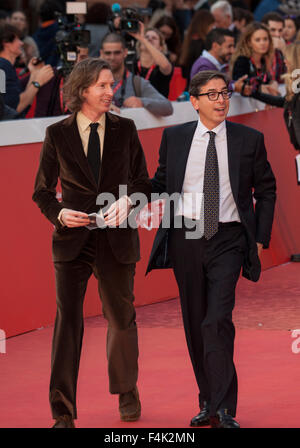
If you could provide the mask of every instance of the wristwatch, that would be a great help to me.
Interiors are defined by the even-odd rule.
[[[32,83],[34,86],[35,87],[38,89],[40,89],[41,85],[40,86],[39,82],[35,81],[32,81]]]

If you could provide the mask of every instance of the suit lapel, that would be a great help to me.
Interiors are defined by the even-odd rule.
[[[227,139],[228,155],[228,159],[229,175],[232,192],[236,203],[238,199],[239,183],[240,169],[240,157],[242,145],[244,144],[242,135],[238,133],[238,131],[234,123],[227,121],[226,122]]]
[[[76,120],[76,113],[74,113],[65,121],[63,134],[69,148],[84,174],[92,184],[94,188],[98,188],[98,186],[91,170],[86,156],[84,153],[83,147]],[[108,161],[110,150],[114,144],[118,133],[119,121],[114,115],[107,113],[106,115],[105,132],[101,168],[102,174]],[[102,177],[100,173],[99,181],[100,183]]]
[[[82,143],[77,124],[76,119],[76,113],[74,113],[65,121],[64,126],[64,132],[62,133],[69,148],[78,164],[85,175],[93,185],[95,189],[96,186],[96,182],[93,174],[90,168],[86,155],[85,155]]]

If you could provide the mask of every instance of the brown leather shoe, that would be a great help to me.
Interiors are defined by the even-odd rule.
[[[137,387],[128,392],[119,395],[119,407],[120,417],[122,421],[130,422],[138,420],[141,414],[141,404],[139,399],[139,395]]]
[[[75,426],[73,418],[69,415],[63,415],[56,418],[56,421],[52,428],[75,428]]]

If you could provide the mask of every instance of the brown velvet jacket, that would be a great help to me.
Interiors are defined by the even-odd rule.
[[[117,200],[119,196],[119,185],[127,185],[127,195],[138,192],[144,193],[149,199],[151,191],[151,184],[149,179],[144,155],[133,120],[128,119],[107,113],[104,144],[100,177],[97,185],[84,152],[76,121],[76,114],[52,125],[47,128],[45,140],[41,151],[40,162],[35,184],[33,198],[42,212],[55,226],[53,237],[53,261],[69,261],[76,258],[88,237],[90,230],[84,227],[76,228],[63,227],[57,219],[61,208],[68,208],[88,213],[99,211],[99,207],[96,203],[98,194],[106,192],[113,194]],[[140,256],[138,230],[129,228],[107,228],[103,230],[91,230],[94,231],[105,231],[112,250],[116,258],[123,263],[133,263],[139,260]],[[56,187],[59,178],[62,194],[62,203],[56,199]]]

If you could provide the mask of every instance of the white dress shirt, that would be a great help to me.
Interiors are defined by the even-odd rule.
[[[203,185],[206,154],[209,138],[208,130],[199,119],[190,150],[187,162],[181,197],[175,215],[182,215],[188,218],[200,220],[202,216],[204,202],[203,201]],[[240,219],[232,193],[229,176],[227,139],[226,122],[224,121],[211,131],[216,132],[215,142],[218,160],[219,172],[220,201],[219,216],[219,221],[222,222],[240,221]]]

